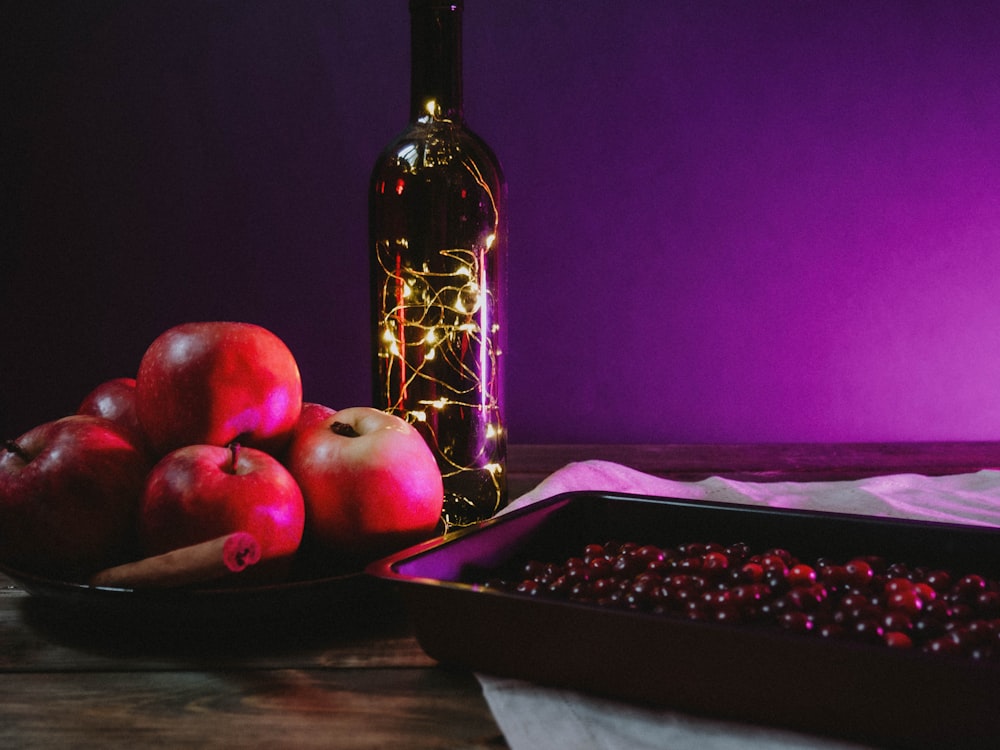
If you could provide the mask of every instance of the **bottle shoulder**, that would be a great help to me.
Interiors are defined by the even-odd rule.
[[[476,133],[464,123],[441,120],[411,122],[381,153],[377,159],[374,171],[399,171],[411,173],[450,168],[462,164],[475,164],[484,176],[488,176],[491,182],[504,182],[502,167],[493,149]]]

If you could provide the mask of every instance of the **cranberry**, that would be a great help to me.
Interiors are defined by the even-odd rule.
[[[665,558],[663,559],[650,561],[647,565],[647,571],[653,572],[663,576],[667,574],[674,569],[673,562]]]
[[[809,631],[813,628],[813,623],[803,612],[795,610],[790,610],[781,613],[778,617],[778,624],[785,629],[793,632],[804,633]]]
[[[765,571],[763,581],[767,585],[776,593],[783,593],[790,589],[790,585],[785,570],[770,569]]]
[[[590,582],[590,587],[594,595],[600,597],[609,595],[614,591],[619,589],[619,579],[610,576],[598,578]]]
[[[688,543],[679,545],[677,548],[677,553],[679,557],[701,557],[705,552],[705,543],[690,542]]]
[[[721,573],[727,570],[729,563],[729,559],[723,552],[717,551],[713,551],[705,554],[703,558],[702,566],[705,571],[713,573]]]
[[[762,581],[764,576],[764,569],[759,563],[753,562],[748,562],[741,567],[741,571],[743,575],[743,580],[754,583]]]
[[[789,582],[792,587],[803,586],[807,586],[816,582],[817,578],[816,572],[811,566],[803,564],[799,564],[792,567],[788,573]]]
[[[576,600],[588,600],[591,598],[593,591],[591,585],[585,580],[572,581],[569,590],[570,597]]]
[[[519,583],[516,589],[519,593],[526,594],[533,596],[538,594],[539,590],[539,585],[534,580],[526,579]]]
[[[644,543],[611,541],[583,546],[579,554],[560,561],[528,560],[509,578],[488,579],[482,586],[537,597],[547,597],[666,616],[731,623],[754,623],[827,638],[847,637],[862,642],[931,653],[960,655],[975,660],[1000,660],[1000,581],[971,572],[956,576],[942,569],[916,566],[872,556],[856,556],[844,562],[827,557],[802,562],[787,549],[774,547],[757,554],[743,543],[689,542],[673,548]]]
[[[887,646],[894,648],[913,648],[913,641],[909,635],[900,631],[888,631],[884,633],[884,641]]]
[[[911,569],[906,577],[916,583],[925,581],[929,568],[917,565]]]
[[[871,582],[875,572],[867,560],[856,558],[851,560],[844,566],[848,583],[854,586],[862,587],[867,585]]]
[[[927,573],[924,578],[924,582],[930,586],[938,593],[942,593],[950,589],[951,585],[951,575],[947,571],[935,569]]]
[[[703,566],[703,560],[701,556],[683,557],[677,561],[677,569],[688,572],[700,572]]]
[[[881,623],[885,631],[910,632],[913,628],[913,622],[909,614],[900,610],[889,610],[884,613],[881,620]]]
[[[952,607],[946,602],[942,600],[937,599],[927,603],[923,609],[927,616],[942,622],[951,619],[953,612]]]
[[[795,564],[796,560],[788,550],[783,548],[771,548],[765,552],[765,556],[776,556],[783,560],[787,567]]]
[[[886,567],[885,574],[888,579],[897,578],[907,579],[912,581],[914,573],[905,563],[895,562],[890,564]]]
[[[761,559],[759,564],[765,572],[778,571],[784,576],[787,572],[788,567],[785,558],[778,554],[765,554]]]
[[[955,596],[957,602],[966,603],[974,602],[986,587],[986,582],[981,576],[974,574],[970,574],[962,577],[952,586],[952,592]]]
[[[967,652],[977,645],[981,645],[985,640],[980,632],[965,626],[960,626],[949,630],[942,638],[953,640],[960,651]]]
[[[691,601],[697,600],[700,596],[700,591],[693,587],[682,587],[672,589],[672,598],[684,605]]]
[[[867,596],[863,594],[851,592],[842,596],[837,609],[846,613],[851,613],[851,618],[856,620],[856,614],[861,608],[869,604],[869,600]]]
[[[969,629],[977,633],[982,642],[991,642],[995,641],[1000,633],[1000,620],[994,619],[977,619],[969,623]]]
[[[633,582],[628,590],[634,595],[643,598],[650,597],[654,591],[661,587],[661,583],[656,577],[644,579],[638,578]]]
[[[560,576],[548,584],[547,590],[552,595],[561,597],[568,593],[570,587],[570,583],[566,576]]]
[[[932,639],[944,634],[945,628],[943,621],[926,614],[916,618],[913,622],[913,630],[920,640]]]
[[[914,589],[923,602],[926,603],[933,600],[937,597],[937,593],[935,589],[925,582],[919,582],[914,584]]]
[[[980,615],[987,616],[997,616],[1000,612],[1000,592],[994,591],[982,591],[975,600],[974,608]]]
[[[957,603],[950,606],[951,618],[955,621],[962,621],[967,620],[973,617],[974,611],[970,605],[962,603]]]
[[[821,586],[800,586],[792,588],[785,596],[791,606],[798,610],[811,612],[818,608],[820,604],[825,598],[826,592]]]
[[[739,562],[743,561],[750,556],[750,547],[745,543],[736,543],[728,546],[723,550],[727,556],[731,561]]]
[[[581,558],[575,557],[567,560],[564,567],[564,575],[569,579],[573,581],[584,580],[588,577],[588,564]]]
[[[854,622],[848,631],[851,636],[863,642],[879,642],[883,640],[884,635],[884,631],[880,623],[874,617],[865,617]]]
[[[789,600],[783,596],[777,596],[761,602],[759,610],[760,614],[765,618],[771,620],[777,620],[783,612],[793,609],[790,605]]]
[[[861,607],[852,613],[855,621],[868,620],[880,621],[884,610],[880,605],[870,602],[870,603]]]
[[[875,574],[884,576],[888,567],[888,563],[886,559],[880,556],[874,555],[865,555],[857,559],[867,562]]]
[[[703,593],[701,598],[703,603],[710,609],[716,609],[731,602],[728,590],[716,590]]]
[[[538,560],[530,560],[525,563],[522,569],[522,574],[525,579],[532,579],[543,571],[545,567],[545,563]]]
[[[667,586],[661,584],[649,590],[648,594],[651,605],[659,607],[666,606],[670,606],[672,600],[671,591]]]
[[[848,577],[846,568],[842,565],[827,564],[819,567],[818,577],[820,581],[829,586],[841,586],[847,583]]]
[[[895,593],[901,591],[909,591],[914,589],[915,584],[911,581],[903,577],[888,577],[884,585],[884,590],[888,593]]]
[[[645,563],[648,568],[649,563],[660,562],[664,559],[664,551],[658,547],[651,545],[645,545],[635,550],[634,554],[637,558]]]
[[[610,576],[613,570],[612,563],[606,557],[601,556],[591,558],[589,563],[586,568],[587,572],[587,577],[592,579]]]
[[[645,568],[645,564],[637,557],[629,552],[621,552],[615,558],[612,565],[614,573],[626,576],[633,576]]]
[[[758,584],[746,584],[735,586],[730,589],[730,600],[734,603],[742,606],[755,602],[759,602],[766,594],[770,594],[770,589],[765,586]]]
[[[921,610],[923,605],[923,601],[914,588],[896,591],[889,596],[888,605],[891,609],[896,609],[904,611],[911,614],[915,614]]]

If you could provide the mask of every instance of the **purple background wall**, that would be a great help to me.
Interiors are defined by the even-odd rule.
[[[1000,13],[992,2],[731,1],[466,0],[466,113],[471,124],[500,153],[511,188],[508,423],[513,442],[643,442],[1000,439]],[[369,403],[366,182],[377,151],[405,124],[408,96],[407,0],[56,2],[5,2],[3,179],[5,213],[0,278],[0,433],[8,436],[72,409],[100,380],[133,372],[146,345],[166,327],[186,320],[224,318],[257,321],[284,337],[300,361],[307,398],[339,407]]]

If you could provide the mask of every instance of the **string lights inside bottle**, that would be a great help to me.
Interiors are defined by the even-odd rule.
[[[443,519],[446,527],[463,526],[494,514],[506,501],[506,479],[504,475],[505,437],[500,399],[499,360],[502,355],[500,303],[488,280],[496,272],[497,208],[491,189],[472,161],[463,160],[447,139],[430,139],[414,152],[405,147],[397,153],[400,175],[393,184],[384,181],[375,187],[381,195],[392,190],[401,201],[409,198],[407,191],[419,192],[422,184],[419,174],[438,163],[460,161],[473,189],[461,189],[459,198],[489,203],[486,213],[494,218],[462,247],[428,248],[425,235],[416,249],[409,236],[383,237],[376,240],[376,291],[379,386],[389,410],[420,428],[438,458],[447,491]]]
[[[465,123],[462,91],[462,0],[410,0],[411,44],[409,123],[378,155],[369,185],[369,245],[371,276],[374,405],[406,419],[420,431],[437,458],[444,484],[443,528],[470,526],[494,515],[507,504],[506,440],[503,397],[507,236],[507,187],[501,166],[490,146]]]

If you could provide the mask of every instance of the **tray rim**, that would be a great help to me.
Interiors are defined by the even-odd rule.
[[[935,530],[944,533],[952,531],[996,536],[1000,542],[1000,526],[976,523],[962,523],[905,517],[872,515],[828,510],[791,508],[675,497],[676,496],[599,490],[571,490],[553,495],[497,515],[471,526],[455,530],[410,546],[367,564],[364,570],[366,574],[399,583],[433,583],[467,588],[475,584],[402,574],[397,568],[410,560],[423,556],[472,536],[488,533],[492,527],[542,512],[555,506],[585,501],[635,502],[718,512],[736,512],[747,515],[776,516],[787,518],[830,519],[886,528]]]

